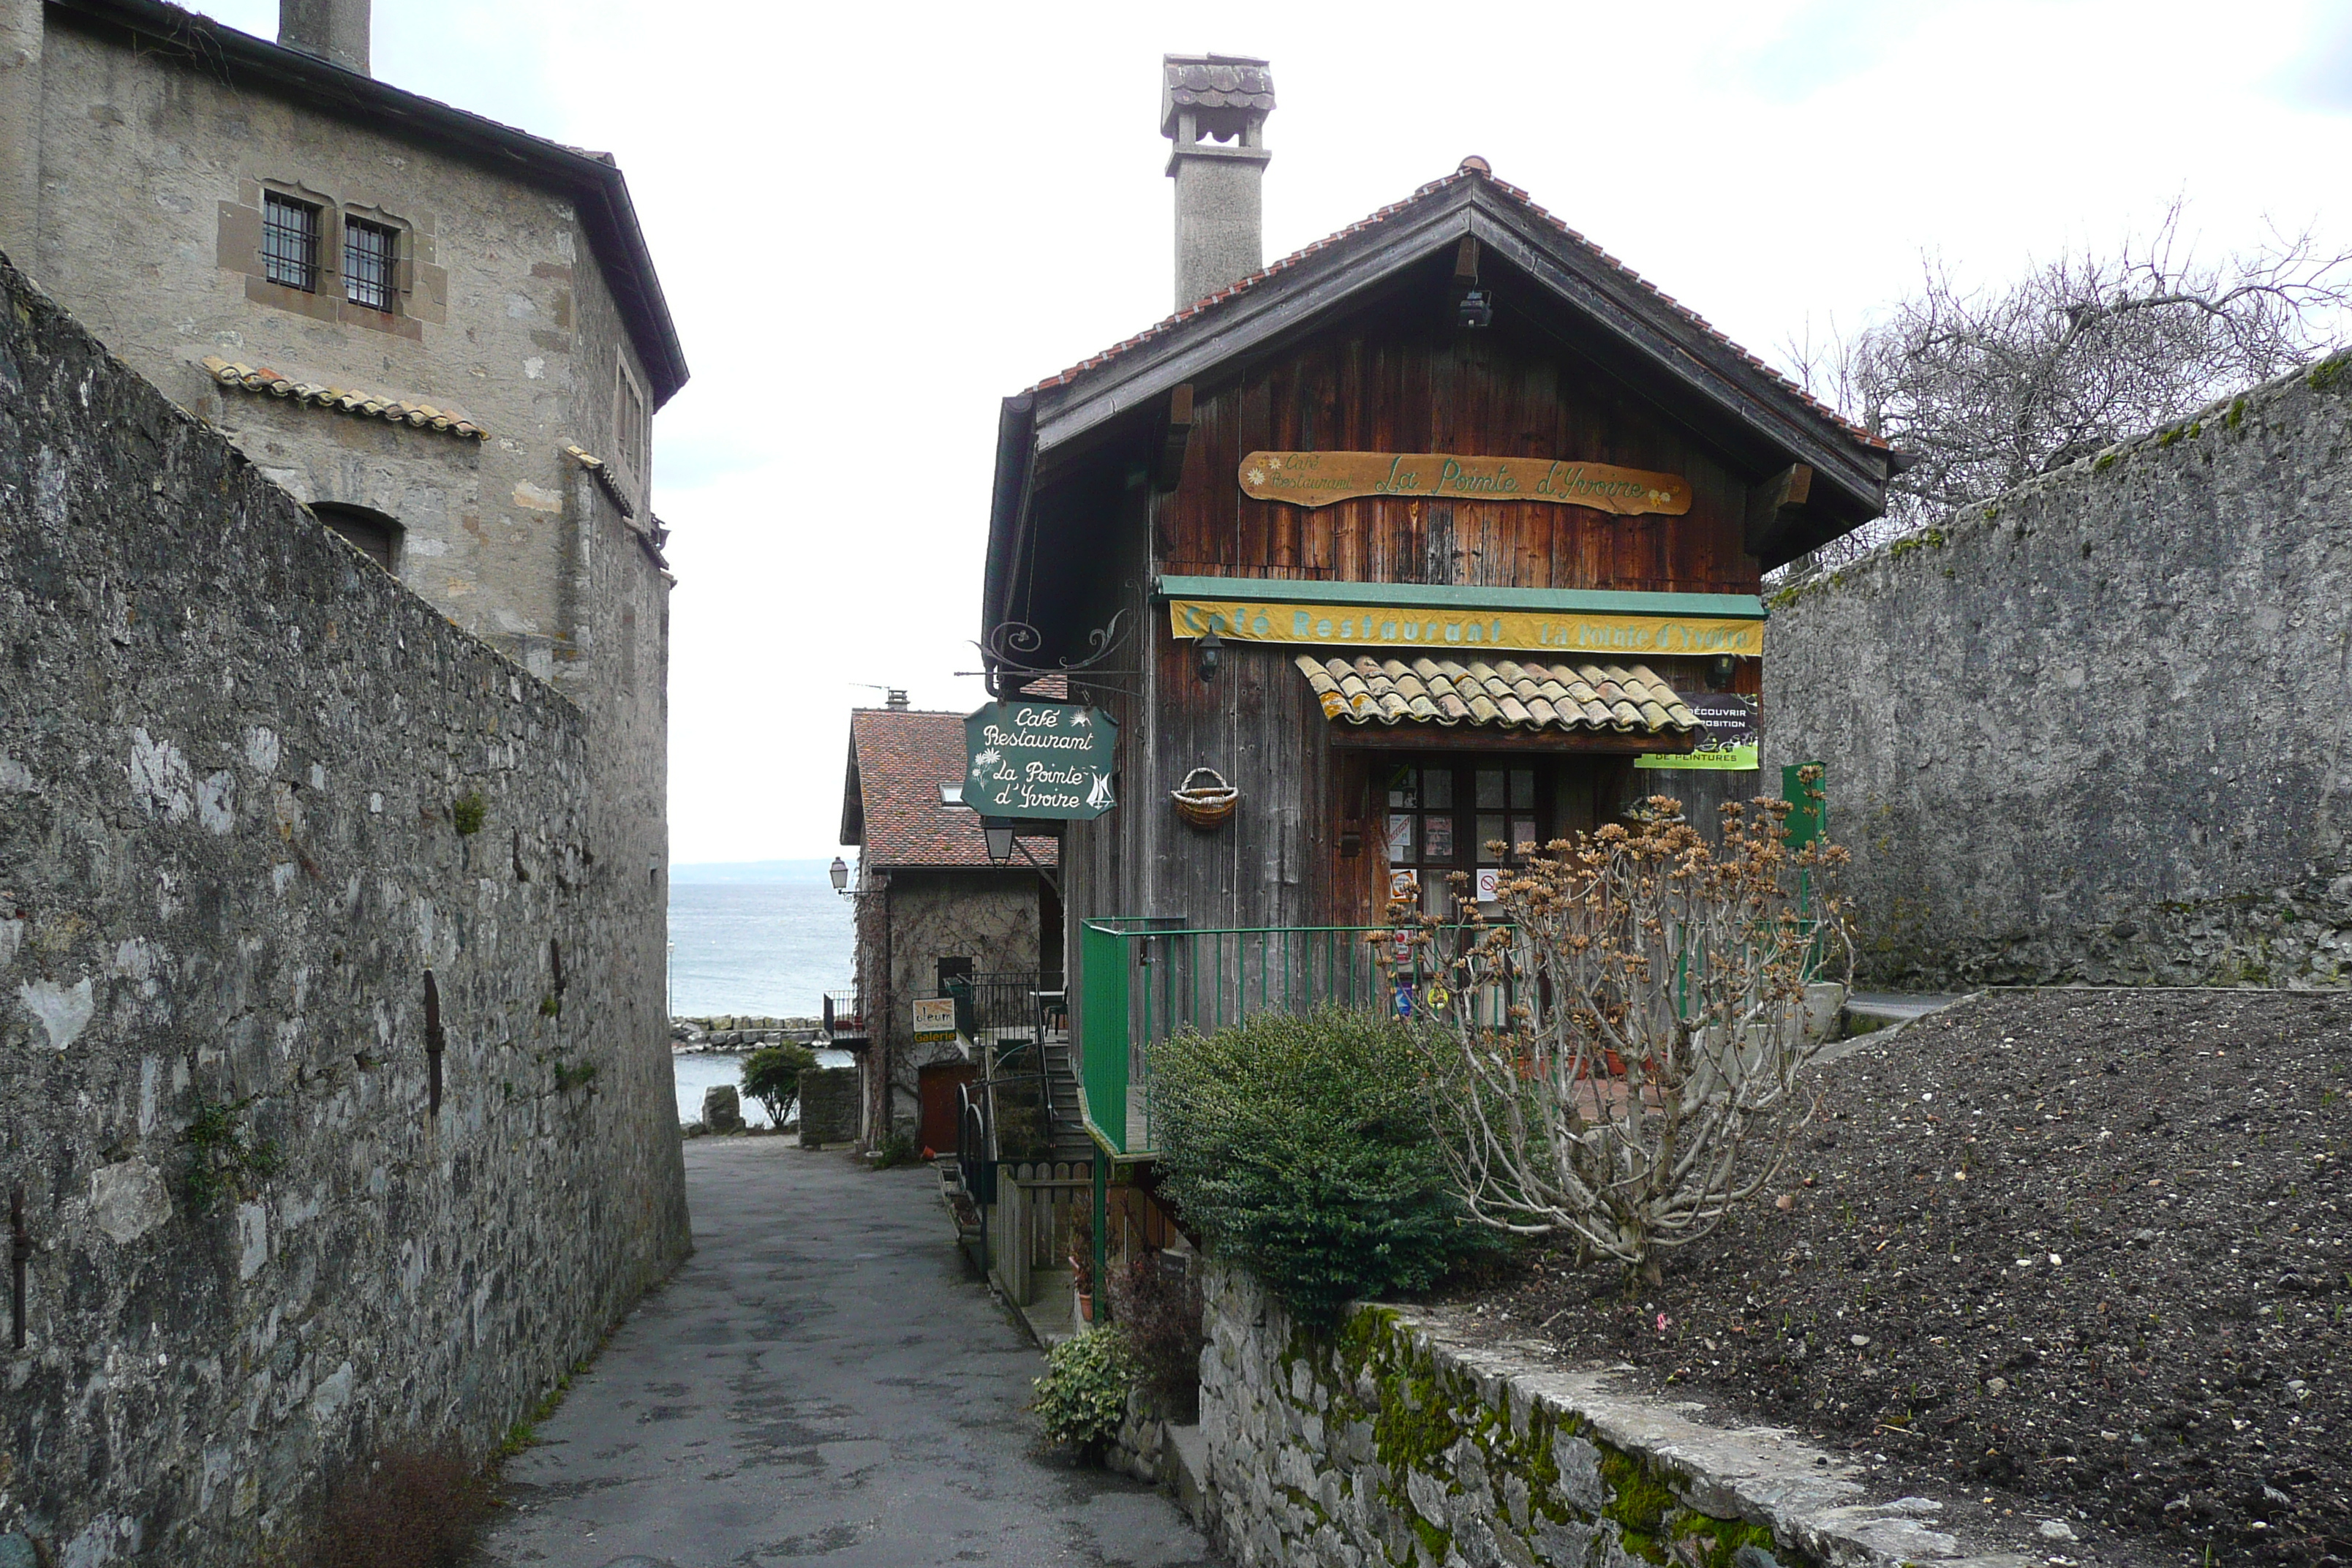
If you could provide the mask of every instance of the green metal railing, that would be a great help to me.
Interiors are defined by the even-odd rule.
[[[1153,1147],[1149,1050],[1160,1041],[1186,1031],[1210,1032],[1261,1014],[1302,1012],[1328,1004],[1389,1012],[1398,1010],[1400,987],[1412,987],[1409,1004],[1423,1004],[1437,959],[1424,944],[1401,943],[1387,927],[1334,927],[1190,929],[1160,917],[1112,917],[1083,922],[1080,944],[1080,1085],[1085,1120],[1096,1142],[1114,1156],[1146,1155]],[[1446,954],[1494,927],[1441,927],[1435,951]],[[1500,1001],[1486,997],[1483,1005],[1499,1012]]]

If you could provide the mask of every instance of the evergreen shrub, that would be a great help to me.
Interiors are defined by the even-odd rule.
[[[1349,1301],[1428,1288],[1462,1262],[1496,1250],[1497,1239],[1465,1225],[1433,1130],[1426,1057],[1403,1026],[1371,1013],[1328,1007],[1304,1016],[1264,1015],[1211,1036],[1180,1036],[1155,1047],[1152,1058],[1155,1126],[1164,1192],[1217,1254],[1251,1270],[1303,1323],[1328,1327]]]
[[[1048,1355],[1046,1374],[1034,1381],[1034,1395],[1028,1408],[1040,1416],[1049,1439],[1055,1443],[1083,1447],[1103,1443],[1117,1434],[1135,1377],[1127,1339],[1117,1328],[1104,1327],[1078,1334],[1054,1347]]]
[[[818,1067],[818,1058],[808,1047],[796,1043],[787,1042],[757,1049],[744,1058],[740,1072],[742,1093],[762,1103],[773,1126],[780,1130],[792,1114],[798,1098],[800,1073]]]

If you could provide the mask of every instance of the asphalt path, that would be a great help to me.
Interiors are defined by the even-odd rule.
[[[1181,1567],[1216,1561],[1171,1501],[1148,1488],[1040,1450],[1035,1418],[1023,1412],[1043,1358],[960,1258],[929,1167],[870,1173],[842,1153],[802,1151],[782,1137],[690,1141],[685,1168],[698,1250],[672,1280],[645,1299],[506,1474],[508,1503],[484,1541],[484,1561],[518,1568],[753,1568],[817,1560],[831,1568],[898,1568],[934,1563]]]

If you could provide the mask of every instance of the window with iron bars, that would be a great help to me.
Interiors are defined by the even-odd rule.
[[[396,298],[397,229],[349,216],[344,221],[344,277],[347,300],[370,310],[389,311],[394,309]]]
[[[265,195],[262,237],[262,255],[265,276],[268,281],[305,291],[315,291],[317,284],[320,207],[273,193]]]

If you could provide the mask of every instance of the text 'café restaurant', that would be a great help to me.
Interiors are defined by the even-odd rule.
[[[1450,914],[1449,875],[1496,873],[1513,849],[1613,820],[1648,794],[1676,794],[1696,816],[1754,794],[1766,571],[1878,515],[1896,458],[1492,174],[1479,159],[1291,258],[1261,267],[1255,228],[1271,80],[1263,62],[1171,57],[1162,107],[1177,205],[1177,313],[1003,404],[983,608],[993,689],[1011,700],[1048,670],[1116,736],[1115,807],[1065,823],[1061,866],[1075,984],[1085,922],[1149,921],[1202,929],[1375,925],[1393,887]]]

